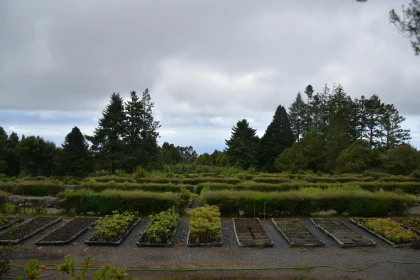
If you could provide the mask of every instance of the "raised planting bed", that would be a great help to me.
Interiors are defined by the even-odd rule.
[[[419,241],[419,237],[417,233],[411,230],[404,227],[399,223],[388,218],[354,218],[350,220],[360,227],[374,235],[383,240],[395,248],[398,247],[411,246],[413,242]]]
[[[89,227],[96,223],[100,219],[97,217],[75,217],[64,225],[47,235],[43,237],[35,242],[36,245],[65,245],[70,243],[78,237],[89,229]]]
[[[274,225],[281,234],[288,242],[292,247],[314,247],[325,246],[325,243],[313,234],[296,218],[287,218],[277,219],[271,218]]]
[[[129,212],[119,213],[118,211],[114,211],[112,215],[106,215],[103,219],[99,220],[95,227],[95,231],[91,237],[83,243],[90,245],[107,245],[116,246],[120,245],[130,232],[137,224],[141,220],[133,214]]]
[[[189,229],[187,239],[187,244],[189,247],[208,246],[221,246],[222,244],[221,225],[220,212],[218,207],[213,205],[214,206],[205,205],[205,206],[196,208],[190,212],[192,216],[189,222]]]
[[[233,222],[235,234],[237,241],[239,246],[244,247],[253,247],[257,246],[266,247],[272,246],[274,244],[261,224],[260,220],[257,218],[232,218]]]
[[[25,220],[23,219],[25,218],[18,216],[12,216],[6,217],[2,215],[0,215],[0,231],[5,229],[12,225],[19,223]]]
[[[404,227],[410,229],[415,232],[419,234],[420,234],[420,220],[414,218],[408,217],[394,217],[390,219],[399,223]]]
[[[356,232],[337,219],[329,218],[314,218],[310,220],[319,228],[325,233],[334,239],[338,243],[340,247],[344,248],[361,247],[376,247],[376,242]]]
[[[58,222],[63,218],[60,217],[38,217],[16,226],[9,230],[0,234],[0,244],[17,244],[43,230]]]
[[[179,216],[176,212],[174,207],[168,210],[161,212],[158,214],[150,216],[152,220],[145,230],[141,235],[136,245],[140,247],[167,247],[171,246],[171,241],[176,231]]]

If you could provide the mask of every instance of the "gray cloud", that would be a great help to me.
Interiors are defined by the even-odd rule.
[[[55,111],[89,117],[99,117],[112,92],[120,92],[126,97],[132,88],[140,92],[149,86],[158,118],[162,121],[161,137],[185,144],[192,134],[208,132],[212,135],[225,136],[237,120],[247,117],[256,120],[255,127],[263,131],[277,106],[281,104],[288,106],[298,92],[310,83],[319,91],[325,83],[341,83],[351,96],[378,94],[384,102],[394,103],[403,115],[417,116],[420,102],[417,82],[420,78],[420,67],[407,39],[398,34],[388,22],[388,11],[393,8],[398,9],[406,1],[372,0],[362,4],[351,1],[242,1],[109,1],[98,0],[69,2],[53,1],[1,1],[0,39],[0,110],[31,111]],[[216,138],[199,138],[205,147],[215,144]],[[223,144],[223,137],[217,143]],[[181,134],[189,135],[182,139]]]

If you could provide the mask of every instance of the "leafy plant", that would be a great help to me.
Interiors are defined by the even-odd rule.
[[[93,235],[91,239],[94,240],[114,240],[114,241],[118,240],[121,235],[126,232],[135,219],[135,215],[132,213],[127,211],[120,214],[118,211],[113,211],[113,214],[105,216],[103,219],[99,220],[95,227],[96,230]]]
[[[388,218],[370,218],[372,219],[355,218],[355,221],[378,234],[393,242],[398,243],[403,243],[415,241],[419,239],[418,235],[414,232],[410,230],[406,229],[396,222]]]
[[[59,264],[58,269],[59,272],[62,272],[67,274],[68,275],[72,274],[71,275],[71,280],[85,280],[89,265],[90,265],[91,261],[91,255],[88,255],[85,259],[83,267],[80,275],[76,273],[75,267],[74,262],[75,264],[75,258],[70,258],[70,255],[66,255],[63,263]]]
[[[152,221],[145,231],[143,236],[145,236],[147,242],[154,243],[161,243],[165,242],[166,243],[170,241],[172,234],[176,227],[179,214],[176,212],[174,206],[172,208],[166,211],[161,212],[158,214],[149,216]]]
[[[24,271],[27,278],[31,280],[41,278],[41,274],[40,272],[42,268],[39,265],[39,261],[36,259],[30,259],[28,262],[27,268],[26,266],[24,269]]]
[[[189,222],[190,236],[191,240],[196,243],[207,243],[220,241],[221,235],[220,231],[221,227],[220,212],[218,207],[214,205],[212,206],[206,205],[202,207],[196,208],[190,212],[192,216]]]

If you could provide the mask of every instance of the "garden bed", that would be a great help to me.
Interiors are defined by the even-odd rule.
[[[0,231],[5,229],[12,225],[19,223],[23,221],[24,221],[24,219],[23,217],[15,216],[11,216],[7,217],[3,217],[0,224]]]
[[[356,232],[337,219],[325,218],[311,218],[312,223],[319,228],[325,233],[334,239],[338,243],[340,247],[344,248],[361,247],[376,247],[376,242]]]
[[[218,206],[213,206],[205,205],[205,206],[196,208],[190,212],[192,216],[189,222],[189,229],[187,239],[187,246],[191,247],[210,246],[222,246],[222,236],[221,227],[220,212]]]
[[[121,214],[117,212],[112,215],[106,217],[98,221],[97,225],[95,227],[96,230],[90,238],[83,243],[90,245],[107,245],[116,246],[120,245],[127,236],[140,220],[140,218],[134,216],[134,215],[127,212],[121,213]]]
[[[244,247],[253,247],[257,246],[266,247],[272,246],[274,244],[261,224],[260,220],[257,218],[232,218],[233,222],[235,234],[237,241],[239,246]]]
[[[397,222],[387,218],[354,218],[350,221],[352,222],[361,228],[369,232],[384,241],[390,245],[395,248],[402,247],[411,246],[413,242],[419,241],[419,237],[417,233],[411,230],[404,227]]]
[[[75,217],[64,225],[57,229],[51,233],[43,237],[35,242],[36,245],[65,245],[70,243],[78,237],[89,229],[89,227],[96,223],[100,218],[96,217]]]
[[[171,242],[176,232],[178,221],[179,216],[176,212],[174,208],[173,208],[166,211],[164,211],[156,215],[151,216],[152,220],[145,230],[141,235],[136,245],[139,247],[167,247],[171,246]]]
[[[402,225],[402,226],[415,232],[418,234],[420,234],[420,220],[414,218],[408,217],[393,217],[392,220],[397,222]]]
[[[325,243],[313,234],[296,218],[287,218],[277,219],[271,218],[274,225],[281,234],[288,242],[292,247],[316,247],[325,246]]]
[[[59,217],[37,217],[19,225],[1,234],[0,235],[0,244],[17,244],[43,230],[58,222],[63,218]]]

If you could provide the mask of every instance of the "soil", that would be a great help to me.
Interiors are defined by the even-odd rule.
[[[322,230],[326,233],[331,235],[334,239],[338,240],[341,247],[359,247],[374,246],[376,245],[374,241],[356,232],[340,221],[336,219],[324,218],[315,218],[311,220]]]
[[[258,246],[272,246],[273,242],[272,241],[258,219],[250,218],[239,218],[234,220],[235,231],[239,242],[241,246],[251,247]]]
[[[5,222],[1,224],[0,225],[0,230],[1,230],[5,229],[14,224],[20,223],[20,222],[24,221],[24,218],[16,216],[11,216],[7,217]]]
[[[86,230],[88,230],[88,227],[92,225],[93,223],[97,222],[99,218],[93,217],[76,217],[64,225],[36,242],[44,243],[42,242],[57,242],[68,243],[72,241],[72,240],[76,238]]]
[[[0,240],[11,240],[9,241],[16,240],[21,241],[31,235],[35,233],[39,230],[46,226],[53,223],[55,221],[59,222],[58,221],[62,218],[52,217],[38,217],[25,223],[19,225],[7,231],[0,234]]]
[[[286,237],[291,245],[295,247],[309,247],[324,246],[325,244],[318,238],[307,229],[299,220],[295,218],[291,218],[287,219],[273,219],[273,222],[276,226],[280,233]]]

